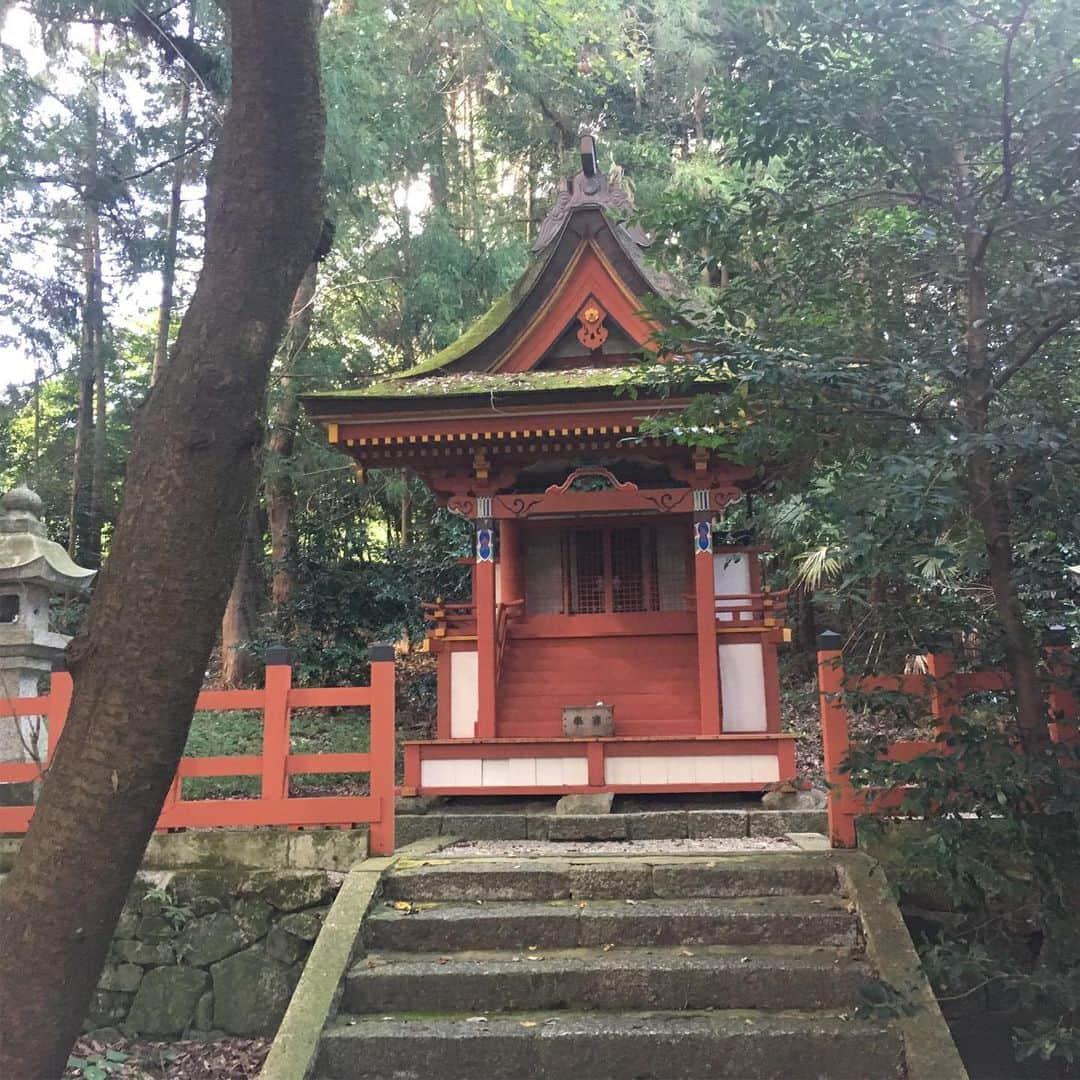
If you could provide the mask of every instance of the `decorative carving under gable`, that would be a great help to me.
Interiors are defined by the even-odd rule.
[[[446,506],[450,512],[467,519],[473,519],[476,515],[476,502],[475,498],[465,495],[454,495],[447,499]]]
[[[583,169],[559,191],[554,205],[542,223],[532,250],[536,252],[542,251],[557,238],[572,211],[578,207],[590,205],[613,209],[628,217],[636,211],[630,194],[607,176],[597,170],[590,177]],[[643,248],[648,247],[651,241],[647,233],[636,223],[626,222],[621,226],[634,243]]]
[[[507,511],[509,516],[515,517],[527,517],[532,509],[543,502],[544,496],[536,494],[529,494],[521,495],[510,494],[496,497],[501,510]]]
[[[603,324],[608,313],[591,297],[580,310],[577,316],[580,326],[577,332],[577,338],[587,349],[594,350],[601,348],[609,336],[609,331]]]
[[[606,481],[611,488],[618,491],[635,492],[639,490],[636,484],[628,482],[620,482],[611,471],[601,466],[583,466],[572,471],[561,484],[551,485],[545,490],[545,494],[563,494],[570,490],[577,480],[588,477],[594,477]]]
[[[597,469],[577,469],[563,484],[550,487],[542,494],[525,494],[515,493],[495,495],[487,499],[470,495],[454,495],[447,500],[447,509],[465,518],[519,519],[547,515],[565,515],[601,513],[660,514],[718,512],[730,503],[742,497],[742,491],[736,487],[719,487],[696,491],[690,488],[642,489],[631,483],[621,484],[607,470]],[[578,474],[600,475],[612,485],[600,491],[574,491],[569,487]]]

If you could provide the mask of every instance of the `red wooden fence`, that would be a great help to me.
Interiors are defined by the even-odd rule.
[[[262,754],[183,758],[158,820],[157,829],[271,826],[301,827],[369,825],[369,846],[372,854],[391,854],[394,846],[395,743],[395,678],[392,646],[378,645],[371,647],[371,686],[340,688],[294,688],[287,650],[271,649],[268,653],[264,688],[201,692],[195,711],[255,710],[263,713]],[[370,707],[369,752],[298,754],[290,752],[290,723],[293,708]],[[45,763],[0,763],[0,783],[26,783],[41,779],[62,733],[72,694],[72,678],[67,672],[55,672],[48,696],[0,699],[0,724],[21,716],[44,716],[48,724],[48,758]],[[302,773],[369,773],[369,795],[303,797],[289,795],[289,776]],[[182,781],[190,777],[260,776],[260,795],[254,798],[190,800],[182,797]],[[29,805],[0,807],[0,833],[25,833],[35,808]]]
[[[846,693],[884,691],[927,697],[937,733],[946,732],[964,697],[970,693],[1008,690],[1012,679],[1007,673],[988,671],[956,673],[950,654],[932,653],[926,656],[927,674],[848,677],[844,670],[840,635],[829,631],[819,634],[817,660],[825,774],[829,786],[828,817],[830,839],[834,847],[854,847],[856,842],[856,818],[863,813],[893,810],[903,801],[903,791],[884,792],[869,802],[865,793],[856,792],[841,768],[849,754],[850,742]],[[1046,662],[1052,681],[1048,697],[1050,737],[1056,742],[1077,742],[1077,701],[1067,686],[1069,646],[1066,630],[1054,626],[1046,638]],[[948,752],[942,742],[931,740],[904,740],[890,743],[883,754],[887,760],[908,761],[930,752]]]

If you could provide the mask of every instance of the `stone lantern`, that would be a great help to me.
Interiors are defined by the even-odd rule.
[[[41,517],[43,505],[39,496],[25,486],[17,486],[0,497],[0,698],[36,696],[41,675],[51,670],[54,660],[61,655],[70,638],[50,630],[50,596],[83,592],[88,587],[96,571],[79,567],[60,545],[48,538]],[[37,718],[23,718],[18,722],[0,715],[0,762],[23,761],[44,757],[46,743]]]

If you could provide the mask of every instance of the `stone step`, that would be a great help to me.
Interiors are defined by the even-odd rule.
[[[384,880],[385,897],[415,901],[488,901],[499,900],[622,899],[799,895],[819,895],[833,892],[837,886],[836,871],[827,853],[769,853],[760,855],[722,855],[710,859],[685,857],[674,860],[633,858],[586,861],[536,859],[514,862],[452,859],[396,870]]]
[[[854,947],[859,941],[856,919],[843,899],[834,895],[812,897],[788,896],[723,899],[698,898],[669,900],[647,899],[628,903],[624,900],[563,901],[468,904],[450,903],[399,911],[390,903],[370,914],[364,924],[364,941],[367,949],[397,951],[440,951],[450,943],[458,950],[521,948],[532,945],[547,949],[598,946],[791,944]]]
[[[493,1016],[483,1021],[462,1015],[442,1017],[346,1017],[322,1039],[317,1069],[322,1080],[526,1080],[539,1077],[572,1077],[576,1080],[697,1080],[708,1077],[737,1080],[898,1080],[905,1074],[900,1036],[888,1026],[848,1019],[833,1013],[797,1012],[762,1013],[719,1011],[711,1012],[662,1012],[629,1014],[575,1013]]]
[[[345,1009],[356,1014],[408,1011],[436,1013],[467,1010],[468,1014],[576,1008],[609,1010],[686,1009],[810,1009],[855,1007],[859,999],[857,990],[871,978],[869,967],[850,950],[789,945],[741,947],[721,946],[547,950],[453,952],[442,954],[372,953],[352,969],[346,978]]]

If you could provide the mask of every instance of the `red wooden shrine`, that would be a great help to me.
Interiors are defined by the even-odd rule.
[[[753,791],[795,775],[793,737],[781,732],[776,650],[785,637],[782,596],[764,588],[756,549],[714,544],[712,518],[742,496],[751,471],[709,453],[641,434],[645,417],[682,412],[692,398],[632,398],[618,391],[628,366],[638,364],[658,327],[642,312],[650,296],[672,295],[674,284],[644,263],[645,234],[618,221],[632,207],[626,194],[597,170],[592,139],[582,144],[583,170],[565,186],[539,232],[531,264],[520,282],[454,345],[393,380],[356,391],[307,396],[304,404],[334,444],[357,461],[360,478],[368,468],[406,468],[425,480],[446,507],[476,523],[470,603],[428,603],[428,647],[438,655],[438,738],[405,745],[405,788],[430,794],[711,791]],[[583,737],[564,731],[564,708],[600,704],[613,707],[613,734]]]

